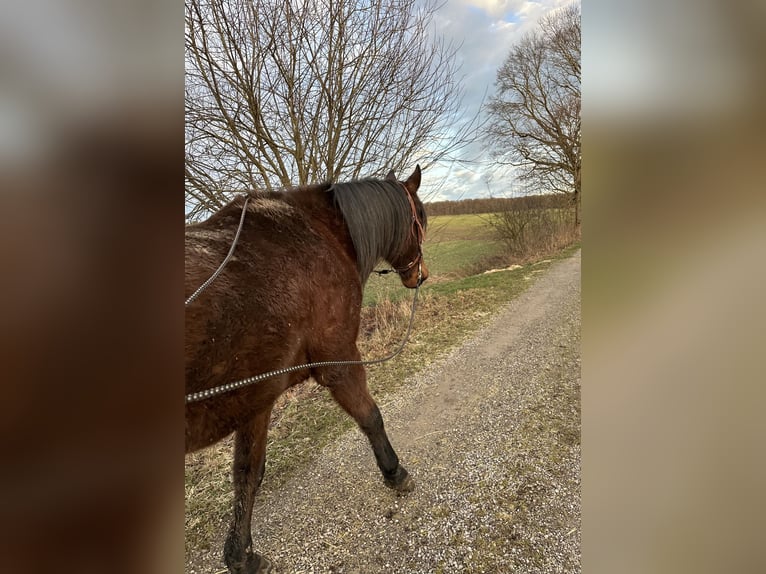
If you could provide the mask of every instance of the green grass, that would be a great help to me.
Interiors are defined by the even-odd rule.
[[[475,265],[485,260],[502,254],[502,246],[498,241],[477,240],[454,240],[426,245],[424,251],[429,269],[434,278],[440,278],[458,275],[464,270],[469,270]]]
[[[490,214],[472,214],[468,215],[438,216],[429,218],[428,223],[427,240],[434,243],[438,243],[442,241],[461,240],[490,240],[494,239],[494,232],[487,222]]]

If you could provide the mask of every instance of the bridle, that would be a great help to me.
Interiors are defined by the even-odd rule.
[[[417,288],[422,284],[422,263],[423,259],[422,244],[425,238],[425,231],[420,220],[417,215],[417,209],[413,197],[402,182],[396,182],[401,185],[409,201],[412,217],[412,222],[411,233],[415,238],[418,244],[418,251],[416,257],[406,266],[402,268],[396,268],[377,270],[373,271],[379,275],[383,275],[393,272],[397,273],[400,277],[411,270],[416,265],[418,265],[418,277]]]

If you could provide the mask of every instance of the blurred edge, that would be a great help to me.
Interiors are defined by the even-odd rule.
[[[766,9],[763,2],[586,2],[583,9],[583,135],[585,191],[583,201],[583,571],[591,573],[766,572],[762,539],[766,480],[763,353],[766,348],[766,218],[764,129]]]
[[[181,2],[133,3],[46,0],[6,4],[0,26],[0,199],[3,221],[0,231],[3,415],[0,419],[3,471],[0,480],[0,569],[9,572],[181,572],[183,567],[183,406],[181,399],[182,309],[179,296],[182,278],[183,94],[183,27]]]

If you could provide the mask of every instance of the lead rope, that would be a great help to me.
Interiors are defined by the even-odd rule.
[[[418,284],[415,289],[409,323],[405,336],[398,348],[392,353],[382,358],[369,360],[350,360],[313,362],[275,370],[269,372],[201,391],[185,395],[185,400],[187,404],[213,397],[266,379],[305,369],[312,369],[317,367],[334,366],[369,365],[385,362],[392,359],[401,353],[411,334],[417,303],[418,295],[422,277],[421,266],[418,265]]]
[[[187,306],[192,302],[215,280],[232,257],[235,247],[238,241],[239,236],[242,229],[247,206],[250,196],[245,196],[245,199],[239,224],[236,233],[229,251],[227,255],[221,264],[213,274],[185,301],[185,306]]]

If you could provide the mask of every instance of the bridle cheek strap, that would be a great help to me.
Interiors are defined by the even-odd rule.
[[[422,246],[425,237],[425,233],[421,222],[417,216],[417,210],[412,196],[403,183],[399,182],[405,192],[405,194],[408,199],[411,209],[413,225],[412,224],[411,232],[417,241],[418,245],[418,252],[417,257],[404,268],[400,270],[394,270],[400,274],[405,273],[411,269],[416,264],[418,264],[418,279],[420,284],[422,273],[421,265],[423,257]]]

